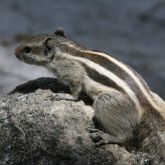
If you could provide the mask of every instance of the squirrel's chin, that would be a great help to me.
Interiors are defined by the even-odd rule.
[[[16,54],[17,59],[21,61],[25,62],[24,57],[21,55]]]

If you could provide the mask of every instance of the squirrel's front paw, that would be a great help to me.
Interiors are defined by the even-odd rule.
[[[104,145],[109,143],[110,137],[110,135],[101,131],[97,129],[89,129],[90,137],[92,139],[95,144],[95,146],[98,146],[96,147]]]
[[[77,101],[74,97],[68,94],[58,93],[56,94],[51,96],[51,100],[59,101],[62,100],[73,101]]]

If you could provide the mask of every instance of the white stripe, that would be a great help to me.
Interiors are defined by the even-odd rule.
[[[126,82],[121,79],[115,75],[115,74],[101,66],[87,59],[79,57],[73,56],[69,54],[63,53],[61,53],[64,57],[69,58],[72,60],[77,60],[75,61],[81,62],[85,64],[89,67],[95,70],[99,73],[105,76],[114,82],[125,91],[134,102],[138,111],[139,111],[139,117],[143,116],[142,115],[142,109],[141,107],[138,99],[134,93],[129,87],[127,83],[126,85]]]
[[[86,75],[84,77],[84,89],[87,95],[89,95],[92,99],[93,97],[93,100],[97,99],[98,95],[103,92],[110,92],[110,93],[115,91],[117,89],[112,88],[108,86],[106,86],[93,80]]]
[[[149,94],[141,83],[136,75],[125,65],[112,57],[111,56],[104,53],[91,51],[90,50],[86,50],[78,49],[80,51],[84,53],[98,54],[98,55],[106,58],[107,59],[111,61],[125,71],[132,77],[139,87],[141,91],[152,106],[161,114],[164,119],[165,117],[165,111],[164,113],[165,106],[162,106],[162,103],[160,106],[159,101],[156,101],[154,102],[152,97]],[[70,44],[69,46],[75,48],[73,49],[77,49],[77,47],[74,47],[76,46]],[[165,102],[164,103],[165,105]]]
[[[159,104],[156,105],[155,102],[154,103],[151,97],[146,90],[137,77],[128,67],[115,59],[108,55],[103,53],[97,52],[87,51],[83,51],[85,54],[85,52],[93,54],[99,54],[97,55],[102,56],[108,59],[117,65],[122,69],[128,73],[131,77],[132,78],[133,78],[135,82],[136,82],[139,87],[141,91],[147,99],[155,109],[157,109],[159,105],[160,108]]]

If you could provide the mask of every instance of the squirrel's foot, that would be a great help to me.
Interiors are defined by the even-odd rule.
[[[111,143],[112,139],[112,137],[108,134],[101,131],[97,129],[89,129],[90,137],[93,141],[97,147],[100,146]]]
[[[62,100],[73,101],[77,101],[77,98],[74,97],[70,95],[64,94],[59,93],[61,94],[56,94],[51,96],[51,100],[59,101]]]

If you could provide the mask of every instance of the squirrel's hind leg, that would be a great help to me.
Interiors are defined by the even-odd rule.
[[[138,121],[138,113],[133,102],[127,95],[122,93],[115,90],[110,93],[108,93],[102,92],[95,101],[94,103],[95,115],[96,120],[100,122],[103,127],[105,131],[105,133],[102,132],[97,130],[90,130],[91,136],[93,140],[98,142],[98,145],[110,143],[123,143],[129,140],[133,137],[133,131]]]

